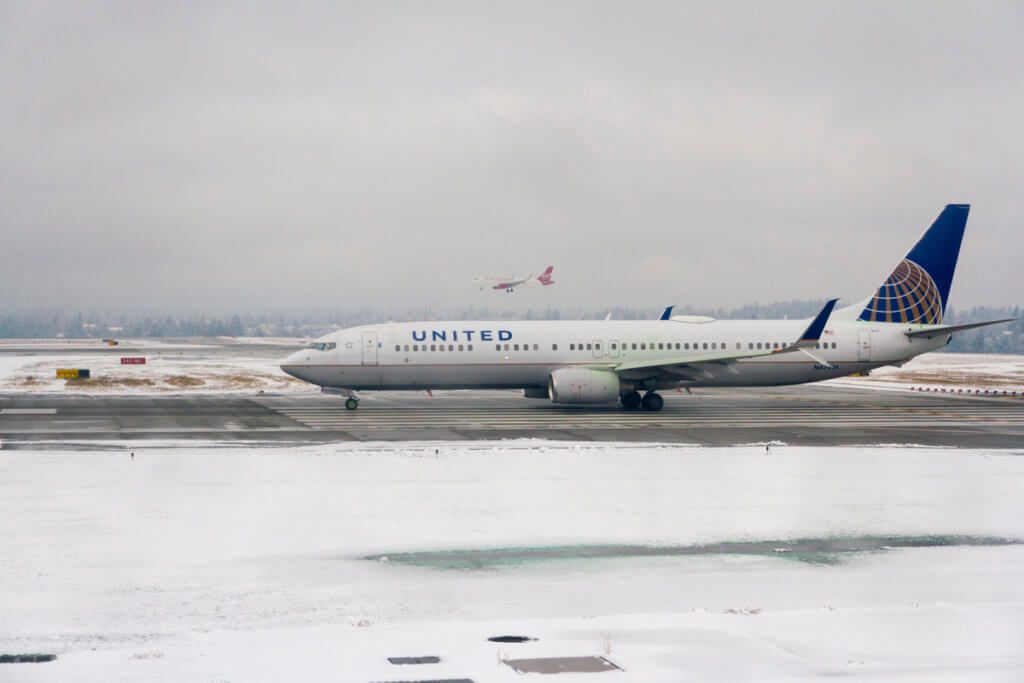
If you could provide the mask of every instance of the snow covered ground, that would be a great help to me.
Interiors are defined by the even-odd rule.
[[[0,451],[0,653],[53,652],[55,663],[0,665],[1,680],[369,681],[464,678],[480,681],[522,680],[501,659],[538,656],[603,655],[625,671],[554,676],[554,680],[796,680],[845,675],[904,681],[1023,680],[1024,671],[1024,546],[991,544],[881,550],[811,558],[787,551],[792,539],[853,539],[865,536],[1024,538],[1024,453],[915,448],[702,448],[525,441],[502,443],[347,444],[286,448],[120,443],[99,451]],[[708,552],[683,556],[639,554],[590,558],[572,549],[590,545],[671,548],[725,541],[765,541],[765,553]],[[430,552],[529,547],[530,557],[481,563],[475,570],[430,561]],[[441,664],[395,666],[386,657],[440,655]],[[519,633],[539,639],[525,644],[492,644],[486,637]]]
[[[126,341],[124,346],[111,347],[92,341],[62,346],[47,340],[5,340],[13,353],[0,356],[0,390],[30,393],[70,392],[81,393],[156,393],[194,391],[210,392],[311,391],[315,388],[280,371],[279,360],[299,346],[299,339],[241,339],[227,338],[204,344],[159,343],[152,340]],[[82,380],[56,379],[57,368],[89,368],[91,378]],[[121,365],[121,357],[144,357],[145,364]],[[259,352],[252,352],[257,343]],[[22,343],[14,348],[13,341]]]
[[[295,391],[312,391],[315,387],[282,373],[275,359],[229,358],[194,358],[184,354],[146,355],[147,361],[145,365],[121,365],[121,354],[98,356],[64,356],[57,360],[42,360],[37,356],[28,356],[0,358],[0,371],[7,367],[6,375],[0,382],[0,390],[33,393],[69,392],[93,394],[154,393],[192,391],[218,392]],[[57,368],[89,368],[91,378],[69,380],[56,378]]]

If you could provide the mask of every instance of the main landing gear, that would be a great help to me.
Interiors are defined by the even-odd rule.
[[[645,410],[652,411],[659,411],[663,408],[664,400],[660,395],[652,391],[650,391],[644,395],[641,401],[641,405]]]
[[[620,395],[620,400],[624,408],[628,410],[632,410],[638,408],[641,404],[642,401],[640,393],[635,391],[634,391]]]
[[[641,393],[633,391],[620,396],[620,400],[624,408],[628,410],[633,410],[640,407],[648,411],[660,411],[663,407],[664,402],[663,397],[651,390],[641,397]]]

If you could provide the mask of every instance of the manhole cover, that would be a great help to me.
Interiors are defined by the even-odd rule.
[[[411,657],[388,657],[388,661],[393,664],[398,665],[425,664],[435,664],[440,663],[441,659],[437,656],[415,656]]]
[[[488,640],[492,642],[507,643],[519,643],[536,640],[535,638],[519,635],[503,635],[499,636],[489,637]]]
[[[603,657],[597,656],[584,656],[580,657],[559,657],[504,660],[504,663],[513,668],[519,674],[531,673],[549,674],[570,673],[594,673],[607,671],[622,670],[618,666]]]
[[[56,659],[56,655],[52,654],[17,654],[15,655],[0,655],[0,664],[5,663],[39,663],[53,661]]]

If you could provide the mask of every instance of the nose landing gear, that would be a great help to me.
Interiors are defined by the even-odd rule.
[[[345,402],[346,409],[352,411],[358,409],[359,402],[357,398],[353,397],[349,397]]]

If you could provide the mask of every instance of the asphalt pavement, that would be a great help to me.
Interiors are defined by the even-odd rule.
[[[83,442],[148,439],[234,441],[255,441],[281,444],[344,441],[486,440],[528,438],[581,441],[660,442],[718,446],[773,442],[814,446],[898,444],[984,448],[1020,448],[1024,443],[1024,398],[970,398],[818,385],[787,387],[699,390],[692,394],[665,392],[665,408],[660,412],[626,411],[617,405],[565,406],[538,399],[527,399],[515,391],[418,392],[363,393],[358,411],[345,410],[342,397],[311,392],[263,396],[233,394],[117,395],[7,394],[0,396],[0,448],[32,447],[57,441]]]

